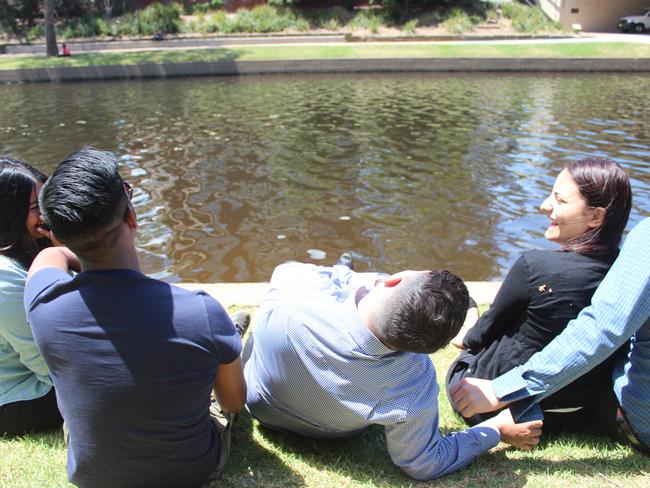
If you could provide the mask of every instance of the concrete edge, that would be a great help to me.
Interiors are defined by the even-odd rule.
[[[236,305],[245,307],[250,306],[258,306],[267,288],[268,283],[181,283],[176,285],[186,289],[195,290],[202,290],[215,298],[226,308]],[[501,285],[501,282],[465,282],[471,295],[478,304],[491,304],[497,292]]]
[[[401,72],[561,72],[650,72],[650,58],[615,58],[609,59],[595,58],[405,58],[389,59],[378,58],[374,59],[329,59],[307,60],[241,61],[233,60],[167,63],[149,63],[130,65],[113,65],[78,67],[59,67],[7,70],[0,70],[0,83],[43,82],[53,82],[126,79],[165,78],[196,76],[221,76],[267,74],[326,73],[378,73]]]

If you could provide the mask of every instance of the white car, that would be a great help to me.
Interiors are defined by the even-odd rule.
[[[645,13],[640,15],[626,16],[619,19],[617,23],[617,27],[620,31],[624,32],[628,32],[633,31],[638,33],[642,33],[647,30],[650,30],[650,9],[646,9]]]

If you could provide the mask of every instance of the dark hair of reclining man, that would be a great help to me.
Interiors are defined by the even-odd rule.
[[[248,387],[247,408],[260,422],[270,428],[287,430],[315,438],[342,438],[357,434],[373,424],[384,426],[389,454],[395,464],[416,479],[433,479],[465,467],[477,456],[499,443],[500,434],[517,437],[518,445],[528,448],[539,441],[541,422],[514,425],[508,411],[475,427],[445,436],[439,434],[436,374],[428,354],[445,346],[461,327],[468,305],[468,292],[461,280],[448,271],[404,271],[381,280],[376,273],[356,273],[343,266],[326,267],[297,263],[286,263],[275,269],[244,351],[245,375]]]
[[[57,393],[57,400],[69,433],[68,450],[68,478],[81,487],[172,486],[201,486],[227,459],[227,444],[221,442],[220,429],[210,418],[210,395],[213,390],[224,412],[236,412],[242,407],[246,392],[240,355],[241,341],[222,305],[202,292],[192,292],[146,277],[140,270],[135,244],[137,221],[131,199],[134,189],[120,177],[115,155],[87,147],[68,156],[58,167],[40,192],[40,208],[53,237],[69,247],[51,247],[38,254],[29,271],[24,300],[36,343],[49,368]],[[81,272],[73,277],[69,273],[71,268]]]

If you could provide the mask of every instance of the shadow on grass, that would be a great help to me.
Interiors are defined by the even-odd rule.
[[[230,457],[222,476],[214,482],[206,486],[206,488],[229,487],[250,487],[259,486],[300,487],[306,485],[305,480],[282,461],[278,455],[267,449],[254,439],[254,426],[253,419],[245,413],[241,413],[236,418],[232,433],[232,444]]]
[[[62,430],[60,429],[50,431],[30,433],[22,436],[0,436],[0,443],[23,445],[29,444],[41,446],[45,448],[54,450],[59,449],[66,449]]]
[[[540,479],[546,477],[549,482],[569,479],[573,486],[578,486],[585,477],[597,485],[601,483],[619,486],[619,482],[608,479],[615,478],[643,477],[643,473],[650,473],[650,458],[642,455],[631,448],[610,442],[605,438],[587,434],[563,434],[550,437],[537,449],[529,453],[503,446],[493,452],[480,456],[469,468],[443,478],[445,486],[452,487],[480,486],[509,487],[523,487],[530,483],[529,478]],[[275,448],[291,457],[297,458],[322,472],[338,473],[370,486],[425,486],[431,483],[420,483],[410,478],[393,464],[388,454],[382,426],[373,426],[361,435],[347,440],[329,441],[315,440],[287,432],[279,432],[257,427],[262,437]]]
[[[348,439],[336,440],[316,440],[288,432],[267,429],[258,425],[258,430],[265,440],[279,449],[319,470],[342,474],[362,483],[368,483],[372,486],[389,484],[391,486],[411,485],[413,481],[391,462],[387,449],[383,428],[379,426],[372,426],[360,435]]]
[[[214,49],[205,49],[170,51],[115,52],[87,53],[82,53],[66,58],[47,58],[43,56],[27,56],[23,57],[17,56],[10,59],[11,69],[51,68],[76,67],[117,66],[141,64],[197,62],[222,62],[237,61],[244,53],[244,49],[228,48],[216,48]]]

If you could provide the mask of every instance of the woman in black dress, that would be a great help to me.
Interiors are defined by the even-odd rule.
[[[569,163],[558,176],[550,196],[539,207],[550,219],[544,237],[561,245],[559,251],[535,250],[524,252],[509,271],[492,305],[471,328],[464,328],[451,343],[464,350],[450,368],[447,377],[447,391],[465,376],[491,380],[524,363],[535,353],[541,350],[567,326],[590,301],[593,294],[618,255],[620,241],[631,209],[631,190],[627,175],[616,162],[604,158],[588,158]],[[611,380],[611,359],[539,403],[545,415],[544,431],[579,430],[589,420],[596,395]],[[464,420],[472,426],[492,414],[484,414]]]

